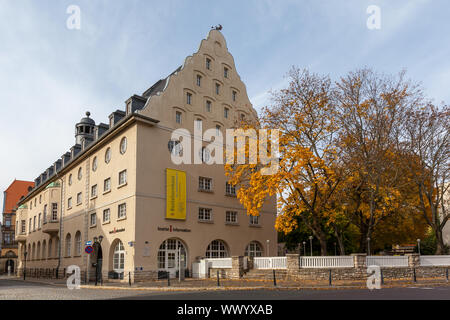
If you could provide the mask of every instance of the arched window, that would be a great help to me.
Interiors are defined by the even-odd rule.
[[[49,239],[48,246],[48,257],[50,260],[53,256],[52,251],[52,239]]]
[[[66,243],[65,252],[67,257],[70,257],[71,255],[71,236],[69,232],[66,237]]]
[[[167,270],[175,268],[178,268],[177,263],[180,252],[184,261],[184,268],[188,267],[187,266],[187,252],[184,244],[180,240],[176,239],[167,239],[160,245],[158,253],[158,269],[163,270]]]
[[[80,167],[78,171],[78,180],[81,180],[82,178],[82,168]]]
[[[108,147],[105,153],[105,163],[109,163],[111,159],[111,149]]]
[[[222,241],[220,240],[213,240],[208,246],[206,252],[206,257],[209,258],[221,258],[228,257],[228,252],[226,244]]]
[[[124,272],[124,262],[125,252],[123,244],[120,239],[114,249],[113,262],[113,269],[115,272],[120,274]]]
[[[92,164],[92,170],[95,172],[97,169],[98,164],[97,157],[94,157]]]
[[[80,231],[78,231],[75,236],[75,254],[76,256],[80,256],[81,254],[81,235]]]
[[[245,250],[245,256],[254,257],[261,257],[263,253],[262,247],[259,242],[255,241],[251,241],[247,246]]]
[[[46,253],[47,255],[46,248],[46,240],[44,240],[42,244],[42,254],[41,259],[45,260],[46,258]]]
[[[36,257],[36,259],[38,260],[40,259],[40,255],[41,245],[39,241],[37,244]]]

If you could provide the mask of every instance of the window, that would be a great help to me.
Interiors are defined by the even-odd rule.
[[[206,101],[206,110],[207,112],[211,112],[211,101]]]
[[[220,125],[216,125],[216,136],[220,136],[221,134],[221,126]]]
[[[11,225],[11,219],[9,218],[5,218],[5,225],[6,227],[10,227]]]
[[[42,200],[42,195],[40,195],[39,200],[39,204],[41,204]]]
[[[69,177],[68,183],[70,187],[72,184],[72,174],[70,174]]]
[[[124,170],[119,173],[119,186],[123,185],[127,183],[127,170]]]
[[[96,226],[96,213],[91,213],[90,218],[90,225],[91,227]]]
[[[104,210],[103,211],[103,223],[111,222],[110,221],[110,210],[109,208]]]
[[[196,126],[196,127],[198,130],[202,130],[202,121],[201,119],[197,119],[195,120]]]
[[[77,205],[81,205],[82,203],[82,194],[81,192],[77,194]]]
[[[95,172],[97,170],[98,162],[97,157],[94,157],[92,164],[92,170]]]
[[[182,260],[184,263],[184,268],[186,268],[188,259],[187,258],[186,249],[184,245],[180,240],[176,239],[166,239],[160,246],[158,252],[158,269],[167,270],[170,266],[171,268],[175,267],[175,256],[173,255],[174,251],[181,252]]]
[[[249,217],[250,221],[250,225],[259,225],[259,216],[255,216],[251,215]]]
[[[113,257],[113,268],[114,272],[121,274],[121,278],[123,278],[124,266],[124,262],[125,252],[123,244],[120,239],[115,247]]]
[[[30,211],[32,208],[32,201],[30,201]]]
[[[175,118],[177,124],[181,124],[182,122],[182,113],[178,111],[176,111],[175,116],[176,120]]]
[[[199,190],[206,191],[212,191],[212,180],[211,178],[199,177]]]
[[[244,121],[245,119],[245,114],[241,113],[240,116],[241,121]]]
[[[34,216],[33,219],[33,231],[36,231],[36,216]]]
[[[232,100],[235,101],[236,101],[237,92],[233,90],[232,93]]]
[[[52,252],[52,239],[49,239],[48,246],[48,255],[47,255],[49,259],[53,257]]]
[[[108,147],[105,153],[105,163],[109,163],[111,159],[111,149]]]
[[[75,236],[75,254],[76,256],[80,256],[81,254],[81,235],[80,231],[78,231]]]
[[[186,95],[186,103],[190,105],[192,101],[192,94],[188,92]]]
[[[197,78],[197,86],[199,86],[200,88],[201,84],[201,79],[203,78],[199,75],[198,74],[196,80]]]
[[[182,154],[182,146],[180,141],[176,140],[170,140],[168,144],[168,148],[171,153],[176,156],[181,156]]]
[[[26,231],[26,220],[21,220],[21,234],[24,234]]]
[[[207,58],[206,59],[206,69],[211,70],[211,59]]]
[[[56,203],[52,203],[52,221],[57,221],[58,217],[58,204]]]
[[[224,118],[228,118],[229,116],[229,109],[225,107],[224,110]]]
[[[41,227],[41,218],[42,214],[40,213],[39,212],[38,219],[38,229],[42,228]]]
[[[81,180],[82,178],[82,168],[80,167],[78,171],[78,180]]]
[[[126,203],[125,203],[118,205],[118,219],[121,219],[126,217]]]
[[[224,67],[224,78],[228,78],[228,70],[229,72],[228,68]]]
[[[104,192],[109,192],[111,189],[111,180],[112,179],[108,178],[104,180]]]
[[[227,247],[223,241],[219,240],[213,240],[208,246],[206,252],[206,258],[223,258],[228,257],[228,252]]]
[[[227,195],[231,195],[235,196],[236,194],[236,187],[232,185],[227,182],[226,185],[226,193]]]
[[[31,233],[32,229],[32,218],[29,218],[29,233]]]
[[[212,209],[208,208],[199,208],[198,220],[201,221],[212,221]]]
[[[47,222],[47,205],[44,205],[43,214],[43,223],[46,224]]]
[[[72,197],[68,198],[68,209],[71,209],[72,207],[72,198],[70,198]]]
[[[263,252],[262,249],[261,245],[257,242],[255,241],[251,241],[247,246],[245,252],[245,256],[254,257],[261,257]]]
[[[226,211],[226,223],[235,224],[239,223],[238,222],[237,217],[237,212],[235,211]]]
[[[91,188],[91,198],[97,197],[97,185],[93,185]]]
[[[68,235],[67,233],[66,240],[66,257],[70,257],[71,255],[71,237],[70,232]]]
[[[206,147],[202,147],[202,149],[200,151],[200,155],[199,155],[203,163],[208,163],[210,159],[210,150]]]
[[[220,93],[220,84],[216,83],[215,86],[215,91],[218,96]]]
[[[120,152],[122,155],[125,154],[125,153],[127,149],[127,139],[128,138],[124,137],[121,139],[120,146]]]

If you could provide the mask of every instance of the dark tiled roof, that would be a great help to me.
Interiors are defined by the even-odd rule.
[[[157,94],[163,91],[166,85],[168,80],[172,75],[181,70],[182,66],[179,67],[167,77],[158,81],[148,89],[142,94],[143,97],[148,98]]]

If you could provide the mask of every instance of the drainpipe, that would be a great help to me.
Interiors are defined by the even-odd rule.
[[[63,204],[63,182],[61,178],[59,178],[59,176],[57,172],[56,173],[57,179],[60,181],[61,185],[60,184],[61,189],[60,193],[60,202],[61,200],[60,207],[59,232],[58,251],[58,263],[56,269],[56,277],[58,280],[59,267],[60,269],[61,261],[61,243],[63,235],[62,234],[62,224]]]

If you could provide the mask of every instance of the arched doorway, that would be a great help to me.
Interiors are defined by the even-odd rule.
[[[187,266],[187,248],[181,240],[174,238],[166,240],[160,245],[157,258],[158,260],[158,271],[162,271],[169,272],[170,277],[176,277],[177,272],[180,268],[180,263],[182,270],[185,270]]]
[[[109,278],[116,279],[124,279],[125,259],[126,251],[123,243],[120,239],[116,239],[113,243],[111,247],[109,257],[110,255],[110,267]]]
[[[8,273],[9,270],[11,274],[13,274],[15,269],[13,268],[15,267],[14,260],[10,259],[9,258],[6,262],[5,267],[5,273]]]

